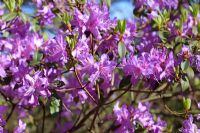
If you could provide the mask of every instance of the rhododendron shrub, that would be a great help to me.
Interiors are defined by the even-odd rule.
[[[35,132],[48,133],[53,132],[57,133],[76,132],[109,133],[107,132],[126,133],[163,133],[165,132],[200,133],[200,24],[200,4],[192,0],[135,0],[133,13],[134,19],[126,20],[111,19],[109,11],[109,1],[103,1],[99,3],[93,0],[33,0],[28,3],[34,7],[34,12],[30,14],[23,10],[23,6],[28,1],[18,0],[4,0],[0,6],[0,133],[15,132],[13,133]]]

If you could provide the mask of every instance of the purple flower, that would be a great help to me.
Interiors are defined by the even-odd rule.
[[[45,58],[47,62],[57,62],[61,64],[66,63],[68,59],[68,58],[66,50],[66,43],[62,35],[57,35],[55,39],[52,39],[48,41],[44,44],[44,50],[46,57],[47,58]]]
[[[123,132],[127,133],[126,132],[128,133],[130,130],[130,132],[134,132],[134,122],[131,121],[132,118],[131,113],[126,105],[122,105],[121,109],[119,106],[119,102],[117,102],[114,107],[113,109],[114,115],[115,115],[117,124],[120,124],[120,127],[114,132],[118,133]]]
[[[174,62],[173,53],[171,52],[168,54],[166,49],[158,49],[152,48],[154,49],[151,49],[150,53],[146,52],[142,52],[141,55],[137,56],[129,55],[131,56],[126,59],[123,59],[121,66],[126,75],[132,75],[132,78],[136,79],[140,79],[142,77],[152,79],[157,81],[158,80],[162,80],[173,77],[174,69]],[[136,80],[133,80],[133,84],[134,82]]]
[[[0,16],[4,15],[4,7],[0,6]]]
[[[199,72],[200,72],[200,55],[196,55],[196,67]]]
[[[25,133],[26,126],[26,122],[25,124],[22,120],[19,120],[18,125],[18,126],[14,131],[14,133]]]
[[[117,124],[120,124],[120,127],[115,131],[118,132],[134,132],[135,128],[136,128],[136,124],[139,122],[143,127],[149,131],[153,131],[155,133],[163,133],[161,132],[165,129],[166,125],[167,124],[158,117],[156,122],[153,117],[153,116],[149,111],[149,104],[143,104],[139,103],[137,108],[128,107],[125,105],[123,105],[120,109],[118,101],[117,103],[114,107],[113,112],[114,110],[114,115],[116,119]]]
[[[1,54],[0,52],[0,77],[4,78],[5,77],[7,76],[6,71],[6,69],[10,66],[11,60],[9,56],[7,55]]]
[[[75,10],[74,19],[72,22],[72,24],[78,27],[81,34],[87,31],[91,32],[96,39],[101,39],[102,37],[100,33],[100,31],[106,31],[106,30],[111,28],[112,26],[114,29],[112,22],[109,18],[109,14],[106,5],[104,5],[101,7],[98,5],[92,2],[91,3],[87,3],[86,6],[88,8],[89,14],[86,12],[81,13],[79,10]]]
[[[6,78],[6,73],[3,67],[1,65],[0,67],[0,77],[4,78],[5,76]]]
[[[179,54],[177,55],[183,58],[181,59],[190,59],[194,56],[193,55],[189,47],[185,45],[183,45],[181,50]]]
[[[8,30],[9,31],[13,34],[18,35],[22,38],[26,37],[29,32],[31,28],[31,26],[29,22],[25,23],[18,17],[16,19],[12,24]]]
[[[37,7],[41,7],[42,6],[42,2],[46,1],[44,0],[33,0],[33,2],[35,2],[37,6]]]
[[[200,109],[200,102],[198,103],[197,104],[198,109]]]
[[[35,75],[26,74],[23,80],[23,86],[19,88],[18,89],[19,95],[22,96],[21,103],[22,104],[34,105],[35,106],[39,104],[38,101],[39,96],[46,97],[47,97],[51,94],[50,93],[48,89],[48,84],[49,86],[48,79],[45,77],[40,76],[43,74],[39,71],[34,74]]]
[[[163,69],[164,71],[160,74],[160,78],[161,80],[166,77],[173,77],[174,72],[173,68],[174,70],[175,64],[174,57],[173,56],[173,52],[170,52],[167,59],[166,60],[165,62],[164,60],[165,67]]]
[[[196,133],[200,132],[200,128],[199,130],[198,127],[197,128],[196,124],[193,123],[193,118],[191,114],[189,117],[189,118],[183,121],[183,124],[181,129],[182,133]]]
[[[4,133],[4,127],[6,123],[4,119],[0,116],[0,133]]]
[[[55,16],[53,12],[52,13],[52,8],[54,8],[53,4],[52,3],[48,3],[48,5],[44,5],[39,9],[37,11],[37,16],[38,16],[40,20],[40,24],[43,25],[53,24],[52,23],[52,22]]]
[[[0,109],[0,133],[4,133],[4,126],[6,125],[6,121],[3,119],[3,115],[8,109],[8,107],[6,106],[2,106],[1,104]]]
[[[100,61],[94,64],[94,69],[96,70],[95,73],[92,74],[89,79],[91,83],[93,83],[98,79],[100,78],[103,79],[104,83],[109,84],[110,84],[112,76],[112,73],[116,65],[116,63],[112,61],[109,61],[108,56],[105,54],[104,53],[101,57]]]
[[[90,52],[90,48],[89,48],[88,44],[90,40],[83,35],[82,38],[79,39],[73,51],[72,52],[72,56],[76,58],[84,64],[85,60],[86,59],[91,56],[89,52]],[[93,64],[93,61],[92,62]]]

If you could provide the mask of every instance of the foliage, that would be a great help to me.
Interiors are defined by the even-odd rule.
[[[199,4],[194,1],[182,0],[135,0],[134,20],[125,20],[110,19],[109,14],[109,8],[111,1],[96,3],[92,0],[33,0],[31,3],[35,5],[35,12],[32,14],[23,13],[22,6],[25,1],[21,0],[4,0],[3,5],[0,9],[0,121],[0,132],[4,133],[9,132],[19,133],[28,132],[57,132],[61,133],[68,132],[119,132],[123,133],[144,132],[160,133],[165,132],[199,133],[200,107],[200,89],[199,91],[200,80],[200,11]],[[53,31],[53,36],[49,34],[45,31]]]

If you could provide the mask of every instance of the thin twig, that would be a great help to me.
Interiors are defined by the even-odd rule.
[[[98,108],[97,107],[96,112],[91,123],[89,131],[90,130],[91,131],[94,125],[94,123],[99,111],[99,105]]]
[[[40,132],[44,133],[45,127],[45,119],[46,115],[45,106],[43,102],[41,101],[39,101],[41,106],[42,106],[43,113],[42,120],[42,131]]]
[[[97,104],[96,100],[94,98],[86,88],[82,83],[75,68],[74,66],[74,72],[77,79],[80,85],[85,91],[93,101]]]
[[[120,98],[125,94],[128,92],[132,85],[129,85],[129,86],[126,90],[113,100],[109,102],[104,104],[104,105],[108,105],[116,101]]]
[[[16,106],[17,105],[12,103],[12,107],[10,112],[6,119],[6,122],[8,122],[12,115],[15,109]]]

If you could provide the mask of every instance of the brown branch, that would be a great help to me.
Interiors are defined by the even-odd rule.
[[[77,79],[82,89],[83,88],[85,91],[93,101],[97,104],[96,100],[94,98],[86,88],[82,83],[75,68],[75,65],[74,68],[74,72]]]
[[[108,105],[116,101],[120,98],[125,94],[128,92],[132,85],[128,85],[130,86],[122,93],[113,100],[109,102],[104,104],[104,105]]]
[[[94,116],[90,126],[89,131],[91,131],[94,125],[94,123],[99,111],[99,106],[96,110],[96,112]]]
[[[11,110],[6,119],[6,122],[8,122],[12,115],[15,109],[16,106],[17,105],[12,103],[12,107]]]

